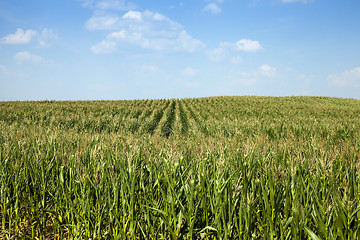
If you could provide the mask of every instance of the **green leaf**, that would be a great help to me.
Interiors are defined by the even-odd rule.
[[[311,239],[316,240],[321,240],[312,230],[305,226],[305,231],[307,232]]]
[[[209,226],[207,226],[203,228],[200,232],[201,233],[206,231],[207,230],[214,231],[218,232],[218,230],[213,227]]]

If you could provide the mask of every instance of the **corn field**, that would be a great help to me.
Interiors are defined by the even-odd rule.
[[[219,97],[188,99],[101,101],[76,101],[0,102],[0,239],[360,239],[360,100],[319,97],[245,97]]]

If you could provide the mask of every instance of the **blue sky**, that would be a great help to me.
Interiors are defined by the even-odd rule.
[[[17,100],[76,100],[174,98],[199,97],[227,95],[294,96],[300,95],[341,97],[360,99],[360,1],[356,0],[187,0],[180,1],[170,0],[147,1],[133,0],[70,0],[55,1],[43,0],[1,0],[0,5],[0,101]]]

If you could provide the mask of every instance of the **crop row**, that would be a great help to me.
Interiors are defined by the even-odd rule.
[[[125,133],[134,134],[138,132],[142,134],[147,133],[153,134],[158,126],[169,104],[173,110],[171,115],[165,131],[159,135],[169,136],[169,126],[175,125],[175,121],[180,121],[182,135],[197,132],[207,135],[216,135],[220,133],[226,137],[238,135],[242,137],[253,132],[260,133],[271,139],[284,138],[290,136],[298,138],[304,137],[309,138],[318,133],[324,138],[328,138],[332,141],[343,141],[354,136],[353,121],[356,117],[351,109],[332,104],[330,109],[322,107],[330,100],[322,104],[314,104],[310,101],[305,101],[302,106],[295,105],[284,98],[275,103],[265,101],[261,98],[254,97],[246,106],[244,102],[230,97],[215,99],[189,99],[179,100],[177,104],[170,104],[170,100],[150,100],[99,102],[66,102],[62,104],[57,102],[33,103],[3,103],[4,107],[1,108],[0,120],[10,125],[15,124],[52,128],[58,128],[64,130],[74,130],[78,132],[100,133],[104,132]],[[333,124],[334,117],[341,117],[341,115],[349,115],[349,121],[338,124]],[[191,124],[190,118],[194,120],[195,126]],[[179,107],[177,117],[175,106]],[[283,115],[287,115],[287,119],[283,120]],[[269,122],[270,118],[275,120]],[[285,123],[290,120],[290,124]],[[302,107],[307,105],[310,107]]]
[[[270,98],[260,97],[218,97],[214,98],[155,100],[72,102],[1,102],[0,108],[0,239],[20,238],[27,239],[247,239],[357,239],[360,231],[360,156],[359,123],[360,105],[358,100],[309,97]]]

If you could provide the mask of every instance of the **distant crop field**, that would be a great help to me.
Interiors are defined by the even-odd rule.
[[[62,102],[53,101],[31,102],[0,102],[0,238],[43,239],[360,239],[360,100],[319,97],[211,97],[190,99],[111,101],[84,101]]]

